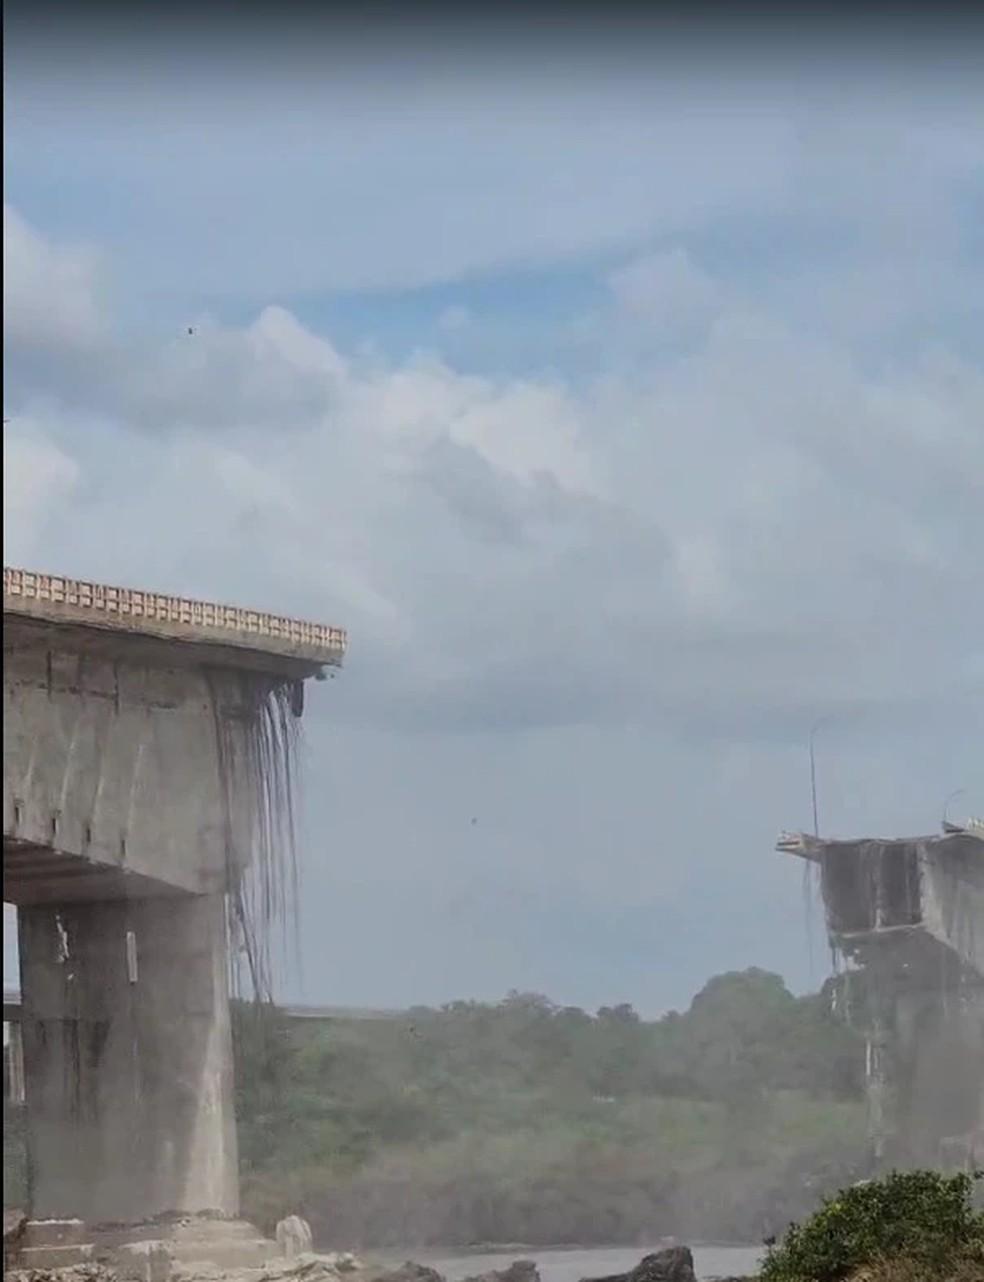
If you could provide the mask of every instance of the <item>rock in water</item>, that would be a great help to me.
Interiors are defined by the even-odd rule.
[[[629,1282],[696,1282],[692,1254],[689,1248],[681,1246],[675,1246],[645,1257],[629,1274]]]
[[[293,1259],[302,1254],[312,1252],[312,1235],[310,1227],[307,1221],[296,1215],[291,1215],[277,1223],[275,1234],[275,1238],[283,1256],[287,1259]]]
[[[463,1279],[462,1282],[540,1282],[540,1278],[535,1262],[527,1260],[517,1260],[505,1269],[491,1271],[486,1273]]]
[[[603,1279],[585,1279],[581,1282],[698,1282],[694,1271],[692,1254],[688,1247],[674,1246],[646,1256],[629,1272]]]
[[[445,1282],[442,1277],[435,1269],[408,1261],[396,1269],[376,1276],[373,1282]]]

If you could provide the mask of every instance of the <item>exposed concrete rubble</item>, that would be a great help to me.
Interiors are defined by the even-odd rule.
[[[119,1275],[109,1266],[93,1262],[88,1262],[62,1268],[37,1268],[5,1270],[5,1277],[9,1277],[14,1282],[118,1282]]]
[[[26,1213],[20,1209],[5,1209],[3,1218],[4,1268],[5,1273],[11,1265],[16,1256],[27,1220]]]
[[[310,1226],[307,1221],[296,1215],[290,1215],[276,1224],[275,1238],[283,1256],[289,1260],[313,1251],[313,1240]]]
[[[331,1253],[323,1254],[308,1252],[288,1260],[272,1260],[260,1269],[223,1269],[215,1265],[204,1264],[179,1266],[172,1273],[173,1282],[331,1282],[367,1276],[364,1264],[350,1253]]]
[[[381,1270],[372,1268],[353,1254],[304,1252],[288,1258],[275,1258],[258,1267],[224,1267],[216,1262],[176,1260],[163,1240],[149,1240],[98,1251],[93,1258],[64,1267],[19,1268],[6,1271],[14,1282],[129,1282],[132,1278],[144,1282],[446,1282],[440,1273],[432,1268],[409,1261],[395,1269]],[[480,1275],[489,1282],[541,1282],[536,1267],[531,1261],[517,1261],[507,1268]],[[652,1272],[633,1278],[633,1282],[693,1282],[692,1269],[690,1273]],[[141,1272],[139,1261],[148,1266]]]
[[[5,1216],[5,1243],[8,1265],[24,1273],[93,1266],[107,1269],[121,1282],[167,1282],[167,1278],[219,1277],[231,1272],[265,1280],[303,1278],[311,1282],[334,1279],[363,1268],[355,1256],[343,1253],[317,1254],[311,1249],[310,1228],[298,1217],[290,1217],[278,1243],[264,1237],[249,1222],[210,1215],[187,1217],[163,1216],[136,1225],[92,1227],[79,1220],[29,1221],[20,1215],[16,1222],[11,1215],[9,1240]]]
[[[213,1261],[176,1261],[164,1241],[148,1241],[97,1252],[91,1259],[63,1267],[22,1267],[5,1270],[5,1275],[17,1282],[335,1282],[370,1275],[361,1261],[349,1253],[320,1254],[308,1252],[288,1260],[274,1259],[259,1267],[224,1266]]]

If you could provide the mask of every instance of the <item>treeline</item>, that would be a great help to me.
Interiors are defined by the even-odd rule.
[[[378,1021],[289,1022],[273,1008],[236,1007],[237,1103],[246,1210],[266,1226],[289,1209],[304,1212],[326,1246],[470,1245],[482,1242],[642,1242],[665,1233],[759,1241],[811,1207],[818,1193],[854,1169],[861,1156],[863,1049],[859,1039],[831,1014],[832,984],[816,995],[796,999],[777,975],[753,969],[712,978],[686,1011],[646,1022],[625,1004],[590,1013],[517,992],[495,1005],[461,1002]]]

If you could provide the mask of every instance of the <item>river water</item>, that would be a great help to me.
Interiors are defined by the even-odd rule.
[[[515,1248],[493,1253],[435,1254],[415,1251],[408,1257],[434,1268],[449,1282],[461,1282],[466,1277],[505,1267],[518,1257],[536,1262],[542,1282],[579,1282],[586,1278],[600,1278],[630,1270],[653,1248],[563,1248],[540,1250]],[[719,1277],[740,1276],[754,1274],[763,1256],[762,1248],[745,1246],[699,1245],[691,1247],[697,1276],[703,1282]]]

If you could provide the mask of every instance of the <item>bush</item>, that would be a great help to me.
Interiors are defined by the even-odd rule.
[[[805,1224],[791,1226],[781,1244],[770,1246],[761,1274],[762,1282],[838,1282],[864,1266],[885,1266],[897,1261],[926,1282],[977,1262],[984,1268],[984,1215],[971,1209],[974,1184],[984,1173],[948,1175],[914,1170],[855,1185],[826,1200],[819,1211]]]

